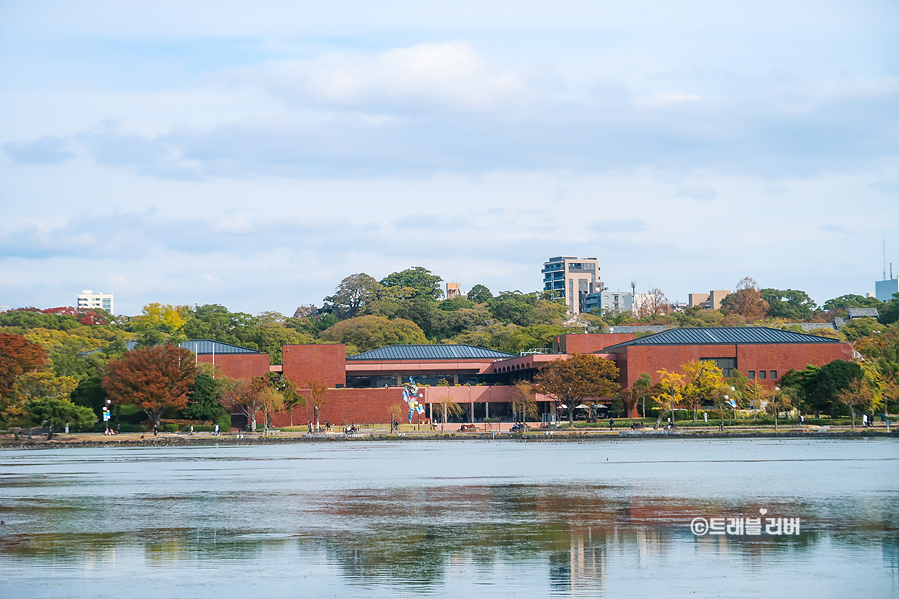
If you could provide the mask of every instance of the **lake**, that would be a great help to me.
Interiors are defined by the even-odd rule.
[[[498,597],[899,597],[899,442],[891,439],[812,439],[669,439],[568,442],[467,441],[351,442],[173,448],[0,450],[0,597],[143,597]],[[690,527],[700,517],[712,528],[698,535]]]

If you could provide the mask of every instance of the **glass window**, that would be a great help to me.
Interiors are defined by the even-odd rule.
[[[767,374],[765,370],[760,370],[759,373],[759,378],[762,379],[766,379],[766,374]]]
[[[748,379],[750,379],[751,380],[756,378],[755,376],[756,374],[754,370],[749,370],[748,373]]]
[[[771,370],[770,373],[770,378],[773,379],[777,379],[777,371],[775,370]]]

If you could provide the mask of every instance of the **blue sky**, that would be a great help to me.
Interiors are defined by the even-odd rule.
[[[841,294],[871,292],[882,271],[882,239],[899,271],[899,6],[894,2],[336,2],[309,4],[290,2],[0,2],[0,153],[0,305],[69,306],[82,288],[115,293],[117,313],[135,314],[149,301],[179,304],[221,303],[233,310],[292,312],[300,304],[320,303],[346,275],[364,271],[376,277],[420,265],[467,289],[480,282],[495,291],[540,289],[542,261],[557,255],[597,256],[609,288],[662,289],[671,300],[686,300],[688,293],[733,287],[746,275],[765,287],[805,289],[819,303]]]

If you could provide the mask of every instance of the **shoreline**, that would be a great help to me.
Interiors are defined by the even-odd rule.
[[[340,434],[274,433],[266,436],[258,433],[239,436],[232,434],[219,436],[170,434],[155,437],[137,433],[125,434],[108,437],[99,433],[58,435],[51,440],[41,437],[15,439],[11,437],[0,438],[0,449],[39,449],[129,447],[190,447],[267,445],[272,444],[390,441],[396,442],[437,441],[462,441],[549,442],[598,442],[618,440],[734,439],[852,439],[899,438],[899,430],[871,429],[855,430],[849,429],[829,430],[813,429],[712,431],[687,429],[670,431],[638,431],[626,430],[610,432],[604,431],[543,431],[520,434],[481,432],[461,433],[442,433],[426,432],[395,435],[377,433],[348,435]]]

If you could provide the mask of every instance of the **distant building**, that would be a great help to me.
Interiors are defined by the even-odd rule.
[[[82,309],[101,309],[114,315],[114,305],[113,294],[99,293],[93,293],[92,290],[83,290],[77,297],[77,308]]]
[[[463,295],[461,292],[459,283],[446,283],[446,299],[451,299],[457,297],[462,297]]]
[[[594,309],[606,310],[616,312],[635,311],[645,302],[650,298],[647,294],[635,294],[630,291],[625,292],[602,290],[587,295],[583,304],[583,310],[588,312]]]
[[[882,302],[887,302],[894,298],[892,294],[899,293],[899,279],[893,278],[875,282],[875,297]]]
[[[697,307],[711,309],[720,309],[722,300],[732,292],[728,290],[713,290],[708,293],[690,293],[688,303],[690,308]]]
[[[544,276],[544,290],[552,293],[554,298],[564,298],[571,314],[577,314],[587,310],[584,304],[589,294],[602,291],[604,287],[598,276],[600,268],[596,258],[581,259],[574,257],[559,256],[551,258],[545,263],[541,272]]]

